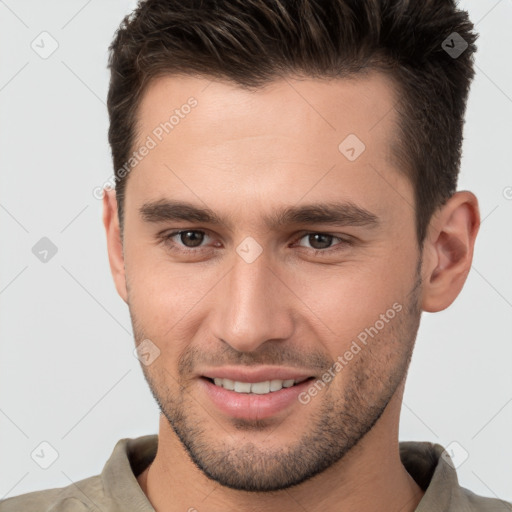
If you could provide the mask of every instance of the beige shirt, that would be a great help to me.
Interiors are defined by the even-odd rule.
[[[101,474],[87,478],[65,487],[31,492],[0,501],[0,512],[83,512],[90,511],[115,512],[155,512],[138,483],[136,478],[152,461],[156,454],[158,435],[149,435],[131,439],[121,439],[117,443]],[[453,463],[447,454],[441,457],[444,449],[441,445],[428,442],[400,442],[400,454],[403,465],[421,488],[426,491],[415,512],[446,512],[450,511],[465,512],[485,511],[490,512],[512,512],[512,504],[501,500],[478,496],[466,489],[459,486]]]

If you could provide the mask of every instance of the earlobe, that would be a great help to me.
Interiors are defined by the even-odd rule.
[[[462,289],[472,264],[474,246],[480,223],[480,218],[477,198],[471,192],[465,191],[455,193],[439,211],[432,218],[424,245],[422,274],[423,280],[422,309],[428,312],[435,312],[443,310],[451,305]]]
[[[103,199],[103,223],[106,231],[108,255],[110,267],[116,288],[122,299],[127,303],[127,295],[123,247],[120,230],[118,215],[116,195],[115,190],[109,189],[105,189]]]

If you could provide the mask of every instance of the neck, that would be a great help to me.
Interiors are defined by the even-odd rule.
[[[227,508],[241,511],[261,509],[271,512],[301,508],[313,512],[333,512],[341,510],[357,510],[361,512],[372,512],[384,510],[410,512],[415,510],[424,493],[408,473],[400,461],[398,438],[398,423],[403,387],[397,391],[384,412],[372,429],[338,462],[322,473],[299,485],[280,491],[269,493],[259,493],[239,491],[224,487],[206,477],[192,462],[165,417],[161,414],[158,449],[154,461],[137,479],[156,512],[174,512],[186,510],[204,512],[224,512]]]

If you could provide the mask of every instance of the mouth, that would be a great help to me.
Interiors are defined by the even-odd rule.
[[[285,388],[290,388],[307,381],[313,380],[315,378],[311,376],[297,379],[285,379],[287,380],[277,379],[268,380],[257,382],[246,382],[234,380],[227,378],[217,378],[202,377],[214,385],[229,391],[233,391],[236,393],[248,394],[265,395],[277,392]]]
[[[298,398],[308,389],[315,377],[301,376],[296,375],[295,378],[269,378],[263,381],[261,376],[238,375],[236,381],[232,374],[230,378],[223,376],[215,376],[202,376],[198,379],[201,391],[217,413],[228,419],[261,420],[274,417],[285,412],[292,414],[294,407],[304,407]]]

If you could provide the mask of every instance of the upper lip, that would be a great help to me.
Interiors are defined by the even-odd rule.
[[[224,367],[213,368],[204,370],[201,375],[208,378],[213,379],[218,378],[229,379],[234,381],[254,383],[275,380],[290,380],[301,381],[313,376],[309,373],[303,372],[293,368],[270,366],[247,367],[235,366],[222,366]]]

